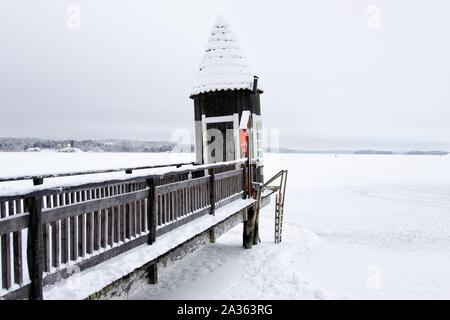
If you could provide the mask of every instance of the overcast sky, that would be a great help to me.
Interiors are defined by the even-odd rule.
[[[145,140],[169,140],[173,129],[185,128],[193,131],[193,103],[188,96],[213,23],[221,12],[232,26],[255,72],[260,76],[264,91],[261,100],[264,125],[267,129],[280,129],[280,146],[305,149],[351,149],[372,148],[398,150],[419,149],[450,149],[450,2],[446,0],[331,0],[275,1],[153,0],[39,1],[1,0],[0,8],[0,136],[86,139],[93,138],[121,138]],[[72,4],[80,9],[80,28],[76,29],[76,10],[68,9]]]

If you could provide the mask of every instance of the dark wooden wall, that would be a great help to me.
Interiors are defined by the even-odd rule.
[[[196,121],[201,121],[201,116],[203,113],[207,117],[228,116],[237,113],[241,116],[243,110],[247,110],[258,115],[261,115],[260,100],[260,93],[252,94],[252,90],[222,90],[212,92],[202,93],[192,97],[194,101],[194,112]]]
[[[239,122],[241,119],[242,111],[247,110],[258,115],[261,115],[260,101],[260,95],[261,91],[255,94],[250,90],[240,89],[242,90],[223,90],[203,93],[193,96],[195,121],[201,121],[202,113],[207,117],[229,116],[235,113],[239,113]],[[224,139],[223,150],[223,161],[232,160],[229,156],[233,157],[235,151],[234,148],[234,143],[230,144],[227,151],[227,134],[225,130],[234,128],[233,127],[232,123],[207,124],[208,129],[213,128],[220,130]]]

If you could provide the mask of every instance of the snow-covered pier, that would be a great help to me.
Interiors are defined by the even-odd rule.
[[[147,278],[153,283],[157,282],[158,266],[164,267],[183,257],[189,252],[202,247],[206,234],[210,243],[236,224],[253,218],[252,213],[256,202],[251,175],[246,159],[224,163],[204,165],[189,165],[174,169],[152,169],[128,171],[112,180],[57,186],[53,183],[34,186],[32,191],[22,194],[0,196],[1,274],[1,299],[30,299],[54,298],[69,288],[69,294],[78,299],[107,297],[112,289],[117,296],[124,291],[124,277],[135,284],[139,282],[132,274],[138,272],[140,281]],[[74,276],[79,283],[77,288],[70,284]],[[261,204],[267,203],[267,197]]]
[[[259,242],[258,223],[259,209],[266,204],[269,194],[261,193],[264,177],[262,122],[260,96],[263,92],[230,26],[220,15],[214,24],[201,62],[195,84],[189,95],[194,103],[195,135],[195,164],[179,163],[174,170],[162,166],[131,168],[94,171],[62,174],[50,173],[38,176],[21,175],[0,178],[0,183],[10,184],[10,189],[0,187],[1,276],[0,297],[8,299],[57,297],[63,286],[71,289],[63,296],[77,298],[117,296],[129,291],[132,286],[144,278],[156,284],[159,265],[165,266],[171,261],[179,260],[189,252],[202,246],[207,239],[211,242],[239,222],[244,222],[243,245],[248,249]],[[23,188],[13,184],[24,179],[32,179],[35,186]],[[76,276],[80,281],[79,286],[69,285],[66,280]],[[283,205],[277,200],[277,215],[282,216]],[[125,261],[117,257],[125,254],[136,256]],[[170,234],[169,240],[157,241],[162,237]],[[282,219],[278,218],[276,225],[281,225]],[[106,264],[115,265],[112,271]],[[61,177],[67,179],[61,184]],[[145,250],[148,245],[153,249]]]

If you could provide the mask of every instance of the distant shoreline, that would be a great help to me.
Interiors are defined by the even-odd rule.
[[[276,152],[286,154],[290,154],[288,153],[295,154],[345,154],[368,155],[436,155],[440,156],[449,154],[449,152],[436,150],[437,151],[419,151],[415,150],[409,151],[393,151],[373,150],[369,149],[359,150],[307,150],[291,149],[285,148],[281,148],[276,150],[268,150],[265,152]]]
[[[69,153],[76,152],[154,152],[194,152],[194,145],[180,145],[173,142],[161,141],[148,141],[115,139],[92,139],[84,140],[62,139],[20,138],[0,138],[0,152],[65,152]],[[430,150],[392,151],[367,149],[355,150],[306,150],[286,148],[282,148],[274,149],[268,148],[264,151],[269,153],[298,154],[347,154],[370,155],[433,155],[442,156],[450,153],[446,151],[436,150]]]

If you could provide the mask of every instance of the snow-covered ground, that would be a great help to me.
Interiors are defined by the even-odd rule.
[[[0,177],[7,177],[33,175],[74,172],[92,170],[130,168],[135,167],[172,163],[189,162],[194,161],[194,155],[185,153],[107,153],[85,152],[75,153],[53,152],[35,152],[31,153],[25,152],[0,152]]]
[[[274,299],[383,298],[450,298],[450,156],[362,155],[341,155],[265,154],[265,177],[269,178],[281,168],[289,170],[282,244],[273,244],[273,202],[263,210],[261,218],[261,244],[248,251],[242,248],[242,226],[238,226],[207,247],[190,256],[161,276],[157,285],[148,287],[133,298],[138,299]],[[192,154],[178,154],[44,153],[0,153],[0,176],[104,168],[137,166],[168,162],[192,161]]]
[[[68,173],[112,169],[119,169],[169,164],[186,163],[194,161],[194,155],[190,153],[98,153],[92,152],[70,153],[48,152],[2,152],[0,155],[0,178],[8,178],[20,176],[31,176],[61,173]],[[126,174],[125,171],[108,173],[60,177],[56,178],[46,178],[43,185],[34,187],[31,180],[9,181],[0,183],[0,195],[8,195],[21,194],[47,188],[78,185],[93,182],[97,182],[111,180],[121,180],[144,175],[156,174],[160,174],[166,171],[175,170],[175,167],[139,170],[135,170],[132,174]]]
[[[264,209],[261,224],[262,243],[251,250],[241,248],[242,226],[238,226],[211,245],[188,258],[161,278],[159,284],[149,287],[134,298],[141,299],[324,299],[332,298],[357,299],[377,299],[450,298],[450,157],[420,156],[352,155],[289,155],[266,154],[266,179],[282,167],[289,170],[282,244],[273,244],[273,203]]]

